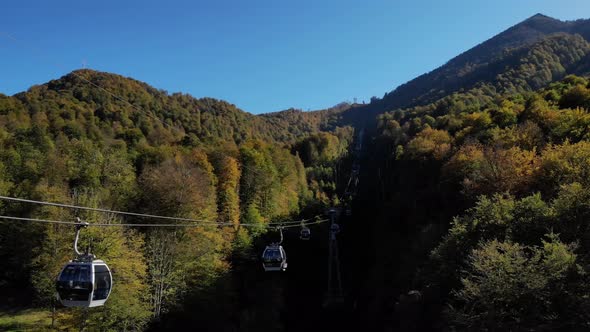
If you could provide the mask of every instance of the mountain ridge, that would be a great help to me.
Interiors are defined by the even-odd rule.
[[[451,59],[443,65],[401,85],[386,94],[383,99],[383,103],[386,108],[403,108],[432,102],[458,90],[473,87],[474,83],[468,86],[460,86],[455,83],[457,79],[472,73],[489,63],[512,53],[518,49],[525,49],[556,33],[562,33],[582,36],[586,41],[590,40],[590,20],[561,21],[542,14],[537,14],[501,32],[495,36],[479,44]],[[552,78],[550,82],[564,77],[563,76]]]
[[[119,95],[135,107],[148,110],[164,119],[169,118],[170,122],[186,133],[193,132],[200,140],[212,135],[240,142],[249,138],[260,138],[283,142],[293,141],[312,132],[333,129],[338,126],[366,123],[379,114],[394,109],[425,105],[436,101],[455,92],[482,88],[493,93],[518,92],[537,89],[571,74],[590,73],[590,20],[561,21],[538,13],[451,59],[443,65],[401,85],[386,94],[383,99],[376,98],[368,105],[353,105],[342,103],[328,109],[306,112],[293,109],[255,115],[241,109],[229,102],[212,98],[198,98],[182,93],[169,93],[129,77],[86,69],[78,70],[44,84],[32,86],[29,90],[15,94],[14,97],[23,101],[29,100],[26,95],[44,90],[53,91],[47,97],[55,97],[66,90],[72,98],[81,100],[90,106],[100,108],[105,99],[112,100],[117,107],[129,108],[111,96],[105,96],[103,91],[86,92],[75,84],[89,84],[76,76],[88,75],[88,80],[115,95]],[[232,123],[222,130],[212,129],[215,123]],[[200,130],[204,119],[209,131]],[[198,128],[183,128],[190,126],[198,122]]]
[[[68,113],[66,121],[75,127],[79,127],[80,114],[93,114],[123,131],[140,129],[145,134],[151,131],[148,127],[161,127],[170,134],[168,138],[171,143],[186,144],[198,144],[213,140],[232,141],[236,144],[252,139],[261,139],[281,143],[292,142],[314,132],[335,128],[337,124],[327,119],[334,114],[348,108],[349,104],[340,104],[324,111],[306,112],[290,110],[269,114],[257,115],[249,113],[226,101],[208,97],[198,98],[180,92],[170,93],[135,79],[117,74],[97,71],[89,69],[80,69],[42,84],[32,86],[27,90],[10,96],[0,95],[0,112],[7,112],[19,109],[26,110],[31,114],[44,111],[51,119]],[[83,132],[89,128],[83,129],[78,128],[76,132]]]

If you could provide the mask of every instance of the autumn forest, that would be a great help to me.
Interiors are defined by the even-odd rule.
[[[229,102],[164,91],[134,79],[83,68],[11,96],[0,94],[0,196],[92,208],[77,209],[0,198],[0,216],[30,219],[75,222],[77,217],[91,225],[80,232],[79,248],[86,248],[109,265],[113,278],[112,292],[104,306],[84,309],[64,306],[56,297],[56,277],[73,256],[74,227],[68,224],[0,219],[0,330],[176,331],[188,326],[205,331],[292,331],[348,328],[371,331],[464,330],[577,330],[590,329],[590,230],[587,219],[590,215],[590,20],[562,21],[538,14],[486,41],[435,69],[367,103],[342,103],[328,109],[306,112],[296,109],[258,115],[247,113]],[[285,272],[264,272],[261,261],[262,250],[280,237],[290,263]],[[42,316],[37,322],[3,321],[32,311]],[[183,224],[182,219],[203,221],[192,227],[149,227],[142,224]],[[342,278],[338,298],[327,287],[335,274]],[[99,212],[95,209],[132,212],[138,215]],[[178,219],[155,220],[141,215],[165,216]],[[327,262],[339,261],[328,274]],[[308,240],[301,231],[305,227],[312,232]]]

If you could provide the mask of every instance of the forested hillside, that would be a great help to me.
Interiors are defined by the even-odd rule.
[[[335,128],[334,134],[318,131],[324,124],[322,119],[300,116],[299,126],[251,115],[226,102],[159,91],[143,83],[112,74],[81,70],[14,96],[0,96],[0,195],[167,216],[207,220],[201,227],[171,229],[122,227],[90,228],[82,233],[80,248],[90,246],[94,254],[108,262],[113,271],[116,285],[106,308],[87,312],[62,308],[52,313],[52,324],[62,329],[84,326],[93,330],[142,330],[157,323],[163,329],[174,325],[168,315],[176,317],[192,307],[200,308],[199,314],[184,317],[198,322],[205,329],[259,328],[261,315],[269,315],[266,308],[248,305],[252,299],[236,300],[264,286],[254,281],[250,284],[239,278],[259,270],[258,251],[269,223],[283,220],[309,218],[319,214],[336,199],[336,180],[333,169],[346,154],[353,135],[353,128]],[[74,229],[67,225],[20,222],[0,221],[0,261],[4,262],[0,276],[0,302],[13,308],[22,306],[55,309],[55,279],[63,264],[72,259]],[[140,218],[3,201],[0,205],[0,215],[51,220],[75,221],[76,216],[89,223],[144,223],[153,221]],[[280,326],[281,296],[269,299],[275,314],[264,319],[274,326]]]
[[[428,328],[451,326],[460,329],[499,329],[503,330],[587,328],[587,261],[588,254],[586,221],[588,198],[589,132],[590,83],[586,78],[570,76],[536,92],[478,99],[469,94],[457,94],[431,105],[386,113],[379,117],[379,148],[384,158],[378,167],[387,174],[382,202],[404,211],[388,220],[404,228],[413,239],[404,261],[412,262],[402,268],[400,274],[407,273],[401,289],[419,289],[423,297],[412,302],[402,295],[395,314],[401,326]],[[404,310],[410,310],[420,317],[403,315]],[[439,243],[440,234],[446,234]]]
[[[587,176],[584,170],[590,163],[584,156],[588,137],[588,70],[589,66],[588,21],[561,22],[539,14],[450,61],[442,67],[411,81],[365,107],[344,112],[342,118],[359,120],[359,110],[376,117],[377,132],[368,147],[365,171],[367,191],[357,199],[357,207],[364,215],[354,217],[359,223],[355,249],[368,259],[360,264],[367,273],[346,271],[354,277],[358,326],[373,330],[523,330],[588,329],[586,313],[587,281],[584,215],[587,201],[584,191]]]
[[[224,101],[162,91],[138,81],[113,74],[83,69],[13,96],[0,95],[0,195],[206,221],[197,227],[177,228],[137,227],[139,223],[154,223],[144,218],[0,200],[0,216],[74,221],[77,216],[90,223],[133,224],[129,227],[90,227],[82,232],[81,247],[88,247],[111,266],[116,282],[107,306],[85,311],[61,307],[55,298],[55,276],[72,256],[73,226],[60,224],[0,221],[0,311],[31,307],[45,313],[57,329],[178,331],[186,326],[212,331],[263,331],[351,329],[374,331],[453,330],[588,330],[590,233],[587,221],[590,209],[590,20],[564,22],[537,14],[429,72],[364,105],[343,103],[329,109],[309,112],[294,109],[255,116]],[[330,231],[325,223],[314,225],[312,241],[303,241],[297,232],[284,232],[292,264],[288,273],[268,274],[260,266],[260,252],[265,245],[277,239],[281,222],[321,218],[331,206],[339,216],[339,233]],[[340,249],[343,297],[325,296],[327,257]],[[324,243],[338,234],[336,249]],[[50,323],[34,326],[49,329]]]
[[[78,70],[63,77],[38,86],[31,87],[27,92],[19,93],[12,97],[2,96],[5,111],[43,113],[49,118],[50,129],[56,132],[60,131],[70,138],[79,138],[83,136],[94,139],[103,134],[125,141],[129,145],[149,143],[154,144],[172,143],[185,146],[196,146],[229,141],[238,144],[250,139],[261,139],[273,142],[290,142],[321,129],[334,129],[335,124],[329,122],[327,115],[346,109],[346,105],[322,112],[305,113],[294,111],[287,111],[261,116],[255,116],[239,109],[235,106],[226,102],[210,98],[197,99],[189,95],[178,93],[170,94],[133,79],[113,74],[88,70]]]
[[[521,91],[527,89],[537,89],[555,80],[561,79],[567,74],[579,73],[587,69],[580,67],[581,61],[586,62],[585,57],[588,53],[588,40],[590,40],[590,21],[586,20],[563,22],[543,15],[537,14],[481,44],[458,56],[439,68],[402,85],[391,92],[386,94],[383,101],[386,107],[405,107],[429,103],[454,92],[475,88],[482,84],[488,83],[489,87],[500,93]]]

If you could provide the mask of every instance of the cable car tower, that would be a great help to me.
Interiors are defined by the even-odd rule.
[[[324,306],[328,306],[332,304],[341,303],[345,300],[344,299],[342,288],[342,282],[340,270],[340,265],[337,239],[336,235],[340,232],[340,226],[335,221],[337,215],[337,211],[334,207],[329,210],[330,218],[329,243],[328,268],[328,285],[327,292],[325,297]]]

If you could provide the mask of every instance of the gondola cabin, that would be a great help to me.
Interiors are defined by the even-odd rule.
[[[300,232],[300,239],[303,240],[309,240],[311,235],[311,232],[309,228],[307,227],[303,227]]]
[[[263,263],[263,267],[266,272],[281,271],[285,271],[287,267],[286,253],[282,246],[274,244],[267,246],[263,252],[262,259]]]
[[[57,279],[57,288],[58,298],[63,305],[67,307],[94,307],[104,305],[110,294],[112,289],[112,275],[110,270],[104,261],[100,260],[91,260],[87,261],[71,261],[65,265]]]
[[[346,216],[351,216],[352,214],[351,208],[349,207],[347,207],[345,211]]]

